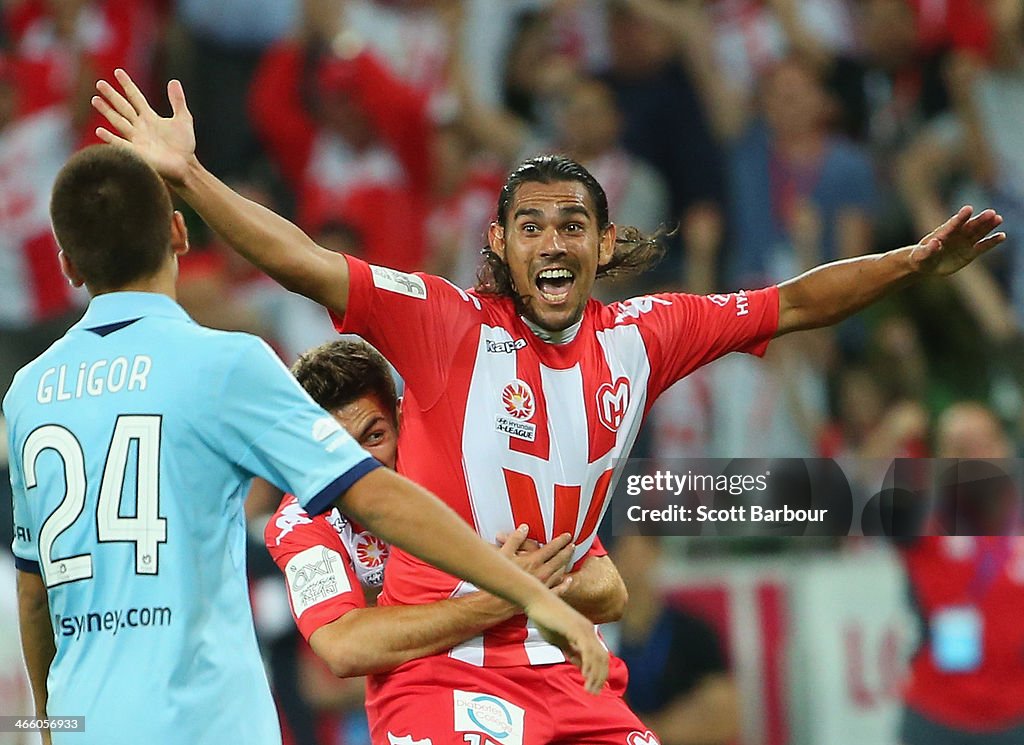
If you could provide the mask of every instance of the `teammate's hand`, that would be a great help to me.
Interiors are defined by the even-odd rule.
[[[500,534],[496,537],[501,545],[501,552],[510,557],[517,565],[543,582],[550,588],[558,588],[560,594],[566,590],[571,581],[567,574],[570,567],[575,546],[571,541],[571,534],[565,532],[542,545],[535,541],[527,538],[528,527],[524,525],[509,534]]]
[[[152,108],[130,76],[123,69],[116,69],[114,75],[124,92],[120,92],[105,80],[98,81],[96,87],[100,94],[91,99],[93,107],[103,115],[117,133],[102,127],[96,129],[97,136],[106,143],[127,147],[142,158],[170,183],[179,185],[184,179],[194,155],[196,142],[192,116],[187,107],[181,83],[175,79],[168,83],[167,91],[173,114],[168,118],[160,117]]]
[[[966,266],[979,256],[1005,240],[1006,234],[1002,232],[989,235],[1002,221],[1002,217],[990,208],[974,216],[971,206],[964,206],[943,224],[924,237],[911,251],[910,260],[917,273],[943,276],[950,275]]]
[[[537,599],[529,603],[525,611],[547,641],[562,649],[572,663],[581,670],[588,692],[595,695],[599,693],[608,676],[609,660],[608,652],[599,639],[593,624],[550,592],[537,595]]]

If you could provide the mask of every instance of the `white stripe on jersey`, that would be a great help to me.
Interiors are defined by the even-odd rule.
[[[450,657],[475,666],[482,667],[484,663],[484,638],[482,634],[467,640],[451,649],[448,653]],[[449,597],[458,598],[476,592],[477,588],[472,584],[462,580]]]

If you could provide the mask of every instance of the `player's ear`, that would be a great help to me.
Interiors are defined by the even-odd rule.
[[[180,256],[188,252],[189,248],[188,234],[183,215],[180,211],[175,210],[172,215],[171,232],[171,244],[175,255]]]
[[[598,267],[603,266],[609,263],[613,257],[616,244],[617,234],[617,228],[613,222],[601,234],[598,250]]]
[[[504,228],[496,221],[490,224],[488,235],[488,239],[490,250],[503,259],[505,258],[505,243]]]
[[[68,280],[71,286],[77,288],[82,286],[85,282],[83,277],[62,249],[58,254],[61,271]]]
[[[403,397],[399,397],[396,399],[395,410],[395,419],[396,425],[400,428],[402,416],[402,411]]]

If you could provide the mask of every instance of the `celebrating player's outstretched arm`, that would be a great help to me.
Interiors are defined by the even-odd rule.
[[[965,206],[914,246],[904,247],[882,254],[869,255],[835,262],[814,269],[779,286],[780,315],[777,336],[793,331],[830,325],[844,319],[874,302],[887,293],[922,277],[951,275],[1006,239],[1005,232],[989,234],[1002,223],[1002,217],[990,208],[974,216],[972,207]]]
[[[193,121],[180,82],[172,79],[167,88],[172,114],[170,118],[159,117],[130,76],[119,68],[114,73],[123,90],[123,94],[103,79],[96,84],[100,95],[92,98],[93,106],[102,113],[119,135],[103,128],[96,131],[102,141],[128,147],[147,162],[198,212],[205,222],[238,252],[287,288],[315,300],[340,315],[344,314],[348,299],[348,268],[344,256],[321,247],[295,225],[262,206],[236,193],[203,167],[196,157]]]

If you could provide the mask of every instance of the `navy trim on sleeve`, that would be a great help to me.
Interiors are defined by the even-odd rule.
[[[28,560],[15,556],[15,568],[21,571],[41,575],[41,569],[39,563],[34,561]]]
[[[359,480],[372,471],[384,466],[373,457],[368,457],[364,460],[359,462],[345,473],[330,483],[308,501],[304,507],[307,513],[312,516],[326,512],[341,495],[349,489]]]

